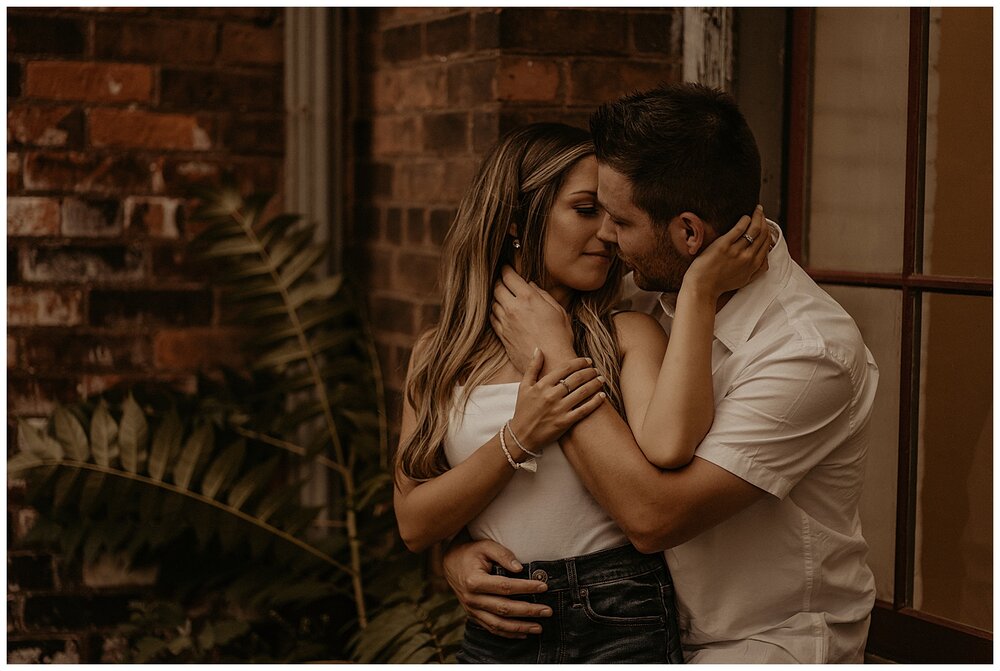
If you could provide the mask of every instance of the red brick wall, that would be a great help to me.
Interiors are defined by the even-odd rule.
[[[560,120],[584,127],[595,105],[630,91],[681,78],[681,12],[670,9],[495,9],[397,8],[361,10],[362,65],[367,68],[360,91],[361,136],[370,139],[359,155],[359,186],[366,190],[358,225],[375,329],[390,395],[392,419],[398,420],[403,379],[413,339],[438,317],[437,275],[441,242],[482,154],[500,135],[518,124],[541,120]]]
[[[283,11],[264,8],[181,9],[21,9],[8,9],[8,289],[8,419],[48,414],[54,401],[71,401],[121,381],[160,380],[191,390],[199,368],[235,360],[217,292],[186,256],[186,244],[193,232],[187,222],[184,196],[191,183],[215,180],[222,171],[233,171],[245,188],[280,190],[283,154]],[[97,589],[109,580],[67,575],[58,557],[22,552],[8,552],[8,637],[10,658],[100,661],[116,658],[99,633],[126,616],[127,584]],[[31,522],[16,486],[8,498],[9,547]]]

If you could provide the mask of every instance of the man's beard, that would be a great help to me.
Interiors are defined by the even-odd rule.
[[[693,260],[684,256],[673,247],[668,240],[658,240],[657,249],[645,256],[637,264],[630,260],[626,262],[633,271],[633,280],[639,288],[647,291],[668,292],[679,292],[684,275]]]

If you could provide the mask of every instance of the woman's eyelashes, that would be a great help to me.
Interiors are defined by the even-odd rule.
[[[591,205],[580,205],[574,206],[575,211],[582,216],[592,217],[598,215],[600,211],[596,205],[589,204]]]

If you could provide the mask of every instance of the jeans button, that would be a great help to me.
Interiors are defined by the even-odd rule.
[[[548,577],[546,572],[542,569],[538,569],[532,572],[531,577],[534,580],[546,582]]]

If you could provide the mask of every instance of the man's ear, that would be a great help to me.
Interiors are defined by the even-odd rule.
[[[713,228],[697,215],[688,210],[679,214],[671,223],[676,232],[674,238],[681,250],[692,257],[696,256],[717,237]]]

